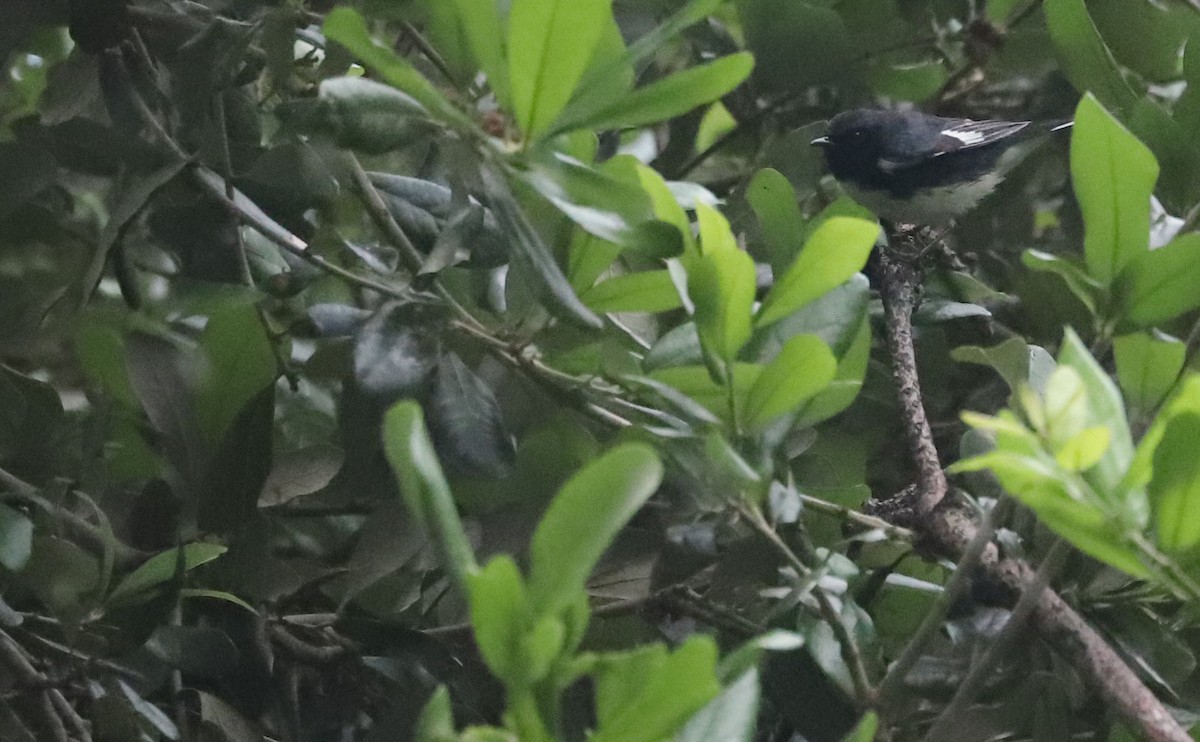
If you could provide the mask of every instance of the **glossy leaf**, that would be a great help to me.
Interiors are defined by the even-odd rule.
[[[1150,151],[1121,125],[1094,97],[1088,95],[1082,99],[1077,109],[1071,144],[1071,164],[1072,180],[1085,224],[1084,250],[1088,272],[1097,282],[1107,285],[1132,261],[1147,252],[1149,236],[1149,201],[1158,173],[1158,165]],[[1065,6],[1082,0],[1065,0]]]
[[[580,295],[582,301],[596,312],[662,312],[682,306],[682,301],[671,276],[667,270],[657,270],[620,275],[603,281]]]
[[[1156,250],[1139,254],[1127,267],[1120,276],[1117,289],[1119,308],[1122,318],[1138,327],[1150,327],[1170,320],[1183,313],[1200,306],[1200,292],[1195,291],[1200,276],[1200,234],[1188,234],[1177,238],[1169,244]]]
[[[1077,90],[1091,92],[1103,105],[1119,112],[1129,109],[1140,96],[1140,92],[1134,90],[1116,62],[1093,23],[1084,0],[1058,0],[1045,6],[1046,24],[1064,73]]]
[[[481,173],[485,190],[501,226],[508,235],[516,251],[533,269],[542,281],[545,292],[555,308],[571,319],[586,327],[598,328],[602,326],[600,318],[580,301],[555,259],[554,255],[517,204],[508,185],[502,176],[489,168],[484,168]]]
[[[790,182],[776,170],[768,168],[757,172],[747,187],[746,197],[754,211],[762,230],[771,265],[777,275],[782,275],[801,247],[804,228],[794,190]]]
[[[801,251],[767,296],[756,319],[758,326],[764,326],[779,320],[848,280],[863,267],[879,233],[878,224],[857,218],[833,217],[822,223],[809,237]]]
[[[505,57],[504,43],[505,36],[499,6],[492,0],[451,0],[456,10],[468,46],[476,61],[487,75],[489,84],[499,100],[507,106],[511,105],[508,72]]]
[[[833,380],[837,367],[837,360],[826,344],[813,335],[798,335],[787,341],[779,353],[761,372],[744,400],[743,420],[749,428],[762,428],[777,417],[795,410],[804,402],[818,394]]]
[[[1154,333],[1138,333],[1117,337],[1113,342],[1118,381],[1126,399],[1132,407],[1144,412],[1152,411],[1162,402],[1175,383],[1183,368],[1187,352],[1185,343],[1177,339]]]
[[[27,563],[31,554],[33,538],[33,523],[26,515],[5,505],[0,504],[0,565],[13,572],[19,572]]]
[[[187,571],[216,559],[227,551],[227,547],[219,544],[197,542],[182,545],[182,559],[176,549],[167,550],[152,557],[127,576],[112,590],[107,599],[110,605],[116,605],[150,589],[169,582],[175,578],[177,565],[181,560],[183,570]]]
[[[514,112],[527,137],[534,138],[543,133],[565,107],[587,67],[605,26],[604,22],[611,9],[611,0],[513,0],[508,19],[508,37],[509,81]]]
[[[582,127],[589,127],[596,130],[638,127],[669,119],[711,102],[730,92],[748,77],[753,67],[753,58],[749,53],[742,52],[723,57],[707,64],[687,69],[642,87],[599,110],[568,110],[554,129],[561,131]]]
[[[695,319],[701,341],[708,352],[728,362],[732,361],[751,336],[752,328],[751,312],[756,288],[756,274],[753,261],[749,255],[736,249],[703,254],[689,269],[688,291],[695,308]]]
[[[596,562],[618,532],[656,490],[663,475],[662,465],[654,451],[642,444],[624,444],[613,449],[588,465],[566,483],[553,500],[534,533],[531,545],[531,564],[529,586],[530,601],[542,615],[553,615],[570,604],[581,591]]]
[[[675,735],[674,742],[748,742],[753,738],[759,703],[759,678],[757,669],[750,669],[734,681],[689,720],[685,726]]]
[[[1159,545],[1170,552],[1181,552],[1194,548],[1200,541],[1200,457],[1196,456],[1196,441],[1200,439],[1200,415],[1185,413],[1173,417],[1167,425],[1154,453],[1154,474],[1148,488],[1155,519]]]
[[[421,407],[412,401],[402,401],[392,407],[384,416],[383,431],[384,451],[399,485],[401,494],[411,513],[421,522],[446,568],[463,588],[468,576],[478,571],[474,555],[458,514],[456,506],[427,432]]]
[[[716,646],[709,637],[692,636],[651,671],[643,682],[642,691],[599,727],[590,739],[594,742],[654,742],[674,732],[687,719],[720,691],[715,678]]]
[[[476,574],[467,577],[468,595],[475,640],[490,670],[498,677],[512,683],[524,682],[518,641],[532,617],[522,578],[516,565],[508,555],[498,555]]]

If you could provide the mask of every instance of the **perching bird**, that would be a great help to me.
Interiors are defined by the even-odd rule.
[[[826,136],[812,140],[812,145],[822,147],[829,169],[850,196],[882,218],[901,223],[939,226],[964,214],[995,189],[1005,176],[1029,151],[1039,135],[1070,128],[1072,121],[1040,126],[1027,121],[1006,121],[945,118],[914,112],[862,109],[840,113],[829,122]]]

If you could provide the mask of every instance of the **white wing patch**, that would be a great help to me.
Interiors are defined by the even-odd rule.
[[[958,140],[966,146],[976,145],[985,139],[985,134],[979,131],[967,130],[959,130],[952,128],[941,131],[941,134]]]

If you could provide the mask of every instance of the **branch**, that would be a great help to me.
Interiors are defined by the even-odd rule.
[[[888,230],[892,245],[881,254],[881,294],[884,302],[887,339],[904,424],[919,477],[915,486],[916,516],[910,524],[932,549],[949,556],[961,556],[979,536],[979,529],[968,512],[943,499],[948,490],[920,394],[911,320],[922,272],[919,262],[922,251],[915,248],[915,230]],[[1162,704],[1113,649],[1110,645],[1053,590],[1040,584],[1041,580],[1022,559],[1002,559],[996,546],[986,543],[978,560],[985,575],[1008,590],[1010,604],[1020,604],[1020,597],[1029,591],[1023,611],[1032,610],[1032,621],[1039,634],[1077,669],[1088,684],[1129,727],[1150,742],[1187,742],[1191,739]],[[897,245],[910,248],[902,254],[897,252]]]
[[[918,475],[916,505],[918,518],[928,516],[947,493],[947,481],[941,466],[922,399],[917,371],[912,320],[923,272],[919,259],[919,250],[912,250],[912,257],[899,255],[891,246],[881,251],[881,297],[884,305],[887,341],[905,431]],[[888,238],[912,243],[916,236],[911,231],[903,234],[891,234]]]
[[[850,632],[827,594],[818,584],[813,583],[812,592],[817,601],[822,618],[830,627],[841,650],[842,658],[846,662],[853,685],[856,698],[864,708],[869,708],[875,704],[875,690],[871,684],[863,656],[854,637]],[[758,508],[739,502],[738,508],[752,528],[760,534],[801,577],[809,575],[813,572],[786,543],[766,519]]]

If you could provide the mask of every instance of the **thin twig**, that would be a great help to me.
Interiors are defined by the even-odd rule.
[[[971,577],[992,537],[998,517],[997,510],[1002,506],[998,503],[995,507],[986,513],[977,531],[964,550],[956,565],[954,572],[944,586],[942,592],[901,654],[889,669],[878,689],[879,704],[885,708],[903,686],[905,680],[921,656],[927,644],[941,628],[950,610],[969,585]],[[1008,502],[1007,498],[1000,503]]]
[[[847,665],[857,701],[864,708],[873,707],[875,693],[869,678],[863,656],[857,644],[826,592],[818,585],[813,584],[812,593],[817,601],[820,614],[829,625],[840,647],[842,656]],[[744,503],[738,503],[737,508],[754,530],[760,534],[799,575],[804,576],[813,572],[769,523],[759,509]]]
[[[949,737],[951,730],[985,686],[994,670],[1008,655],[1041,600],[1042,594],[1062,564],[1069,550],[1065,541],[1060,539],[1056,541],[1022,591],[1003,628],[982,656],[971,668],[948,705],[943,710],[928,731],[924,742],[938,742]]]
[[[851,508],[806,494],[800,493],[799,498],[802,504],[807,508],[870,529],[882,531],[888,538],[898,541],[913,542],[917,535],[910,529],[894,525],[881,518],[858,511]]]

